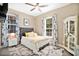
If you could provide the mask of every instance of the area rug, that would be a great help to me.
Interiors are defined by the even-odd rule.
[[[19,46],[16,46],[8,48],[8,50],[10,54],[10,56],[62,56],[63,52],[63,49],[55,46],[48,46],[43,49],[37,53],[33,53],[33,51],[29,49],[22,45],[17,45]]]

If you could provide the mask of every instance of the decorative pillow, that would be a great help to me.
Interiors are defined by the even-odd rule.
[[[28,37],[29,35],[29,33],[25,32],[25,36]]]
[[[37,34],[33,32],[29,32],[27,33],[28,32],[25,33],[26,37],[33,37],[37,36]]]
[[[8,38],[10,39],[12,39],[16,38],[16,34],[14,33],[9,33]]]
[[[33,32],[29,32],[28,35],[28,37],[33,37],[34,35],[34,33]]]

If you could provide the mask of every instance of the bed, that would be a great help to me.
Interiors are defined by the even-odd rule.
[[[49,45],[49,43],[50,39],[49,41],[50,37],[44,36],[38,36],[40,35],[33,36],[29,36],[27,37],[23,34],[26,32],[31,32],[30,35],[37,34],[33,32],[32,33],[33,29],[30,29],[30,27],[28,31],[27,28],[21,28],[20,30],[23,35],[21,37],[21,44],[30,49],[34,52],[38,52],[39,51],[48,45]]]

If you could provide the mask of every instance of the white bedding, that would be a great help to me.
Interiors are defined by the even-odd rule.
[[[47,44],[48,44],[50,40],[49,41],[50,38],[46,36],[42,36],[32,37],[25,37],[23,36],[21,40],[21,44],[22,44],[28,48],[30,48],[30,49],[34,51],[32,52],[38,52],[40,47],[42,47]]]
[[[29,39],[33,41],[33,42],[37,42],[38,41],[47,39],[49,37],[43,36],[37,36],[35,37],[26,37],[26,39]]]

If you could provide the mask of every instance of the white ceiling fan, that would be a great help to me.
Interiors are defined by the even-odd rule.
[[[36,9],[37,8],[40,12],[43,11],[39,8],[46,7],[49,5],[41,5],[38,3],[34,4],[36,5],[29,3],[24,3],[31,6],[33,6],[33,8],[29,11],[32,11]]]

